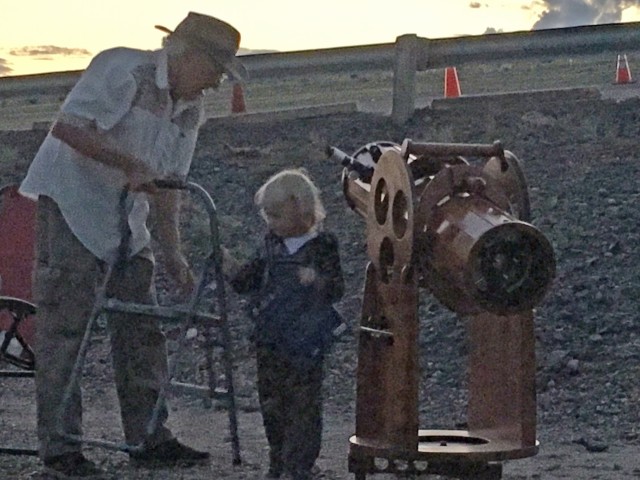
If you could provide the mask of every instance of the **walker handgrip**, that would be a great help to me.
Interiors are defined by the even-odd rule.
[[[184,190],[188,188],[187,182],[182,180],[172,179],[156,179],[151,182],[155,187],[163,189],[179,189]]]

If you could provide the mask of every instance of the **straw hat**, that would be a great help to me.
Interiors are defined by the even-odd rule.
[[[172,31],[165,27],[157,25],[155,27],[174,37],[179,38],[191,47],[202,51],[209,55],[214,61],[222,65],[227,72],[236,79],[241,80],[247,77],[247,70],[236,57],[240,42],[240,34],[235,28],[223,21],[213,17],[193,12],[189,12],[186,18]]]

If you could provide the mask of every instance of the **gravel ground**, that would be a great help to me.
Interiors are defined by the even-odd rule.
[[[240,255],[247,255],[259,239],[262,225],[252,206],[252,194],[269,175],[284,167],[304,166],[320,186],[328,213],[326,228],[338,232],[348,291],[338,307],[355,328],[361,306],[363,273],[366,262],[364,221],[347,207],[340,186],[341,166],[329,163],[323,151],[327,143],[350,153],[370,141],[387,140],[400,143],[405,137],[420,141],[490,143],[498,139],[524,162],[530,190],[534,224],[550,239],[556,253],[557,273],[553,286],[536,312],[538,416],[541,451],[535,458],[505,462],[503,479],[607,479],[640,478],[640,409],[640,349],[638,302],[640,283],[639,177],[640,99],[630,98],[618,103],[611,98],[552,103],[517,100],[496,107],[489,99],[480,105],[433,110],[419,110],[405,126],[394,126],[387,117],[366,112],[269,123],[209,122],[202,130],[190,178],[204,186],[217,202],[223,242]],[[125,455],[89,449],[113,479],[250,479],[263,477],[266,459],[266,444],[256,401],[255,372],[248,336],[249,326],[243,316],[243,299],[229,294],[229,310],[234,346],[235,373],[243,464],[232,467],[226,412],[219,408],[205,408],[200,401],[183,397],[173,399],[171,421],[177,434],[190,443],[211,450],[215,460],[209,468],[185,470],[146,471],[129,468]],[[465,419],[465,323],[422,292],[420,350],[424,370],[420,400],[421,429],[435,425],[452,426]],[[328,361],[325,396],[326,414],[323,454],[318,463],[327,479],[347,479],[346,455],[353,422],[356,340],[350,331],[337,345]],[[94,342],[85,379],[88,431],[118,437],[117,405],[110,380],[108,343],[101,330]],[[0,392],[0,436],[9,443],[33,444],[34,397],[31,383],[4,378]],[[13,161],[2,163],[2,183],[20,180],[45,132],[0,132],[0,145],[12,151]],[[0,456],[0,479],[37,478],[39,465],[33,457]],[[196,265],[199,252],[207,250],[201,239],[206,231],[200,211],[189,208],[189,247]],[[202,377],[202,358],[193,352],[180,362],[180,377]]]

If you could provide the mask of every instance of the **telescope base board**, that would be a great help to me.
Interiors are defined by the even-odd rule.
[[[502,461],[536,456],[539,449],[539,441],[531,446],[524,446],[517,442],[491,437],[491,431],[481,436],[465,430],[419,430],[416,449],[409,449],[366,438],[355,436],[350,437],[349,462],[349,471],[356,475],[356,480],[364,480],[367,474],[440,475],[463,479],[468,478],[492,480],[502,478]]]

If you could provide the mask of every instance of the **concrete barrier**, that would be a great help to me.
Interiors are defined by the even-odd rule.
[[[433,99],[430,107],[434,110],[465,109],[505,109],[526,106],[541,106],[565,102],[593,101],[601,98],[601,93],[597,88],[592,87],[538,90],[522,92],[510,92],[494,94],[474,95],[465,95],[454,98]]]
[[[339,104],[331,104],[272,111],[245,113],[221,116],[212,116],[207,121],[208,124],[249,123],[272,122],[280,121],[298,118],[308,118],[331,115],[352,113],[357,111],[357,105],[354,103],[343,103]]]

